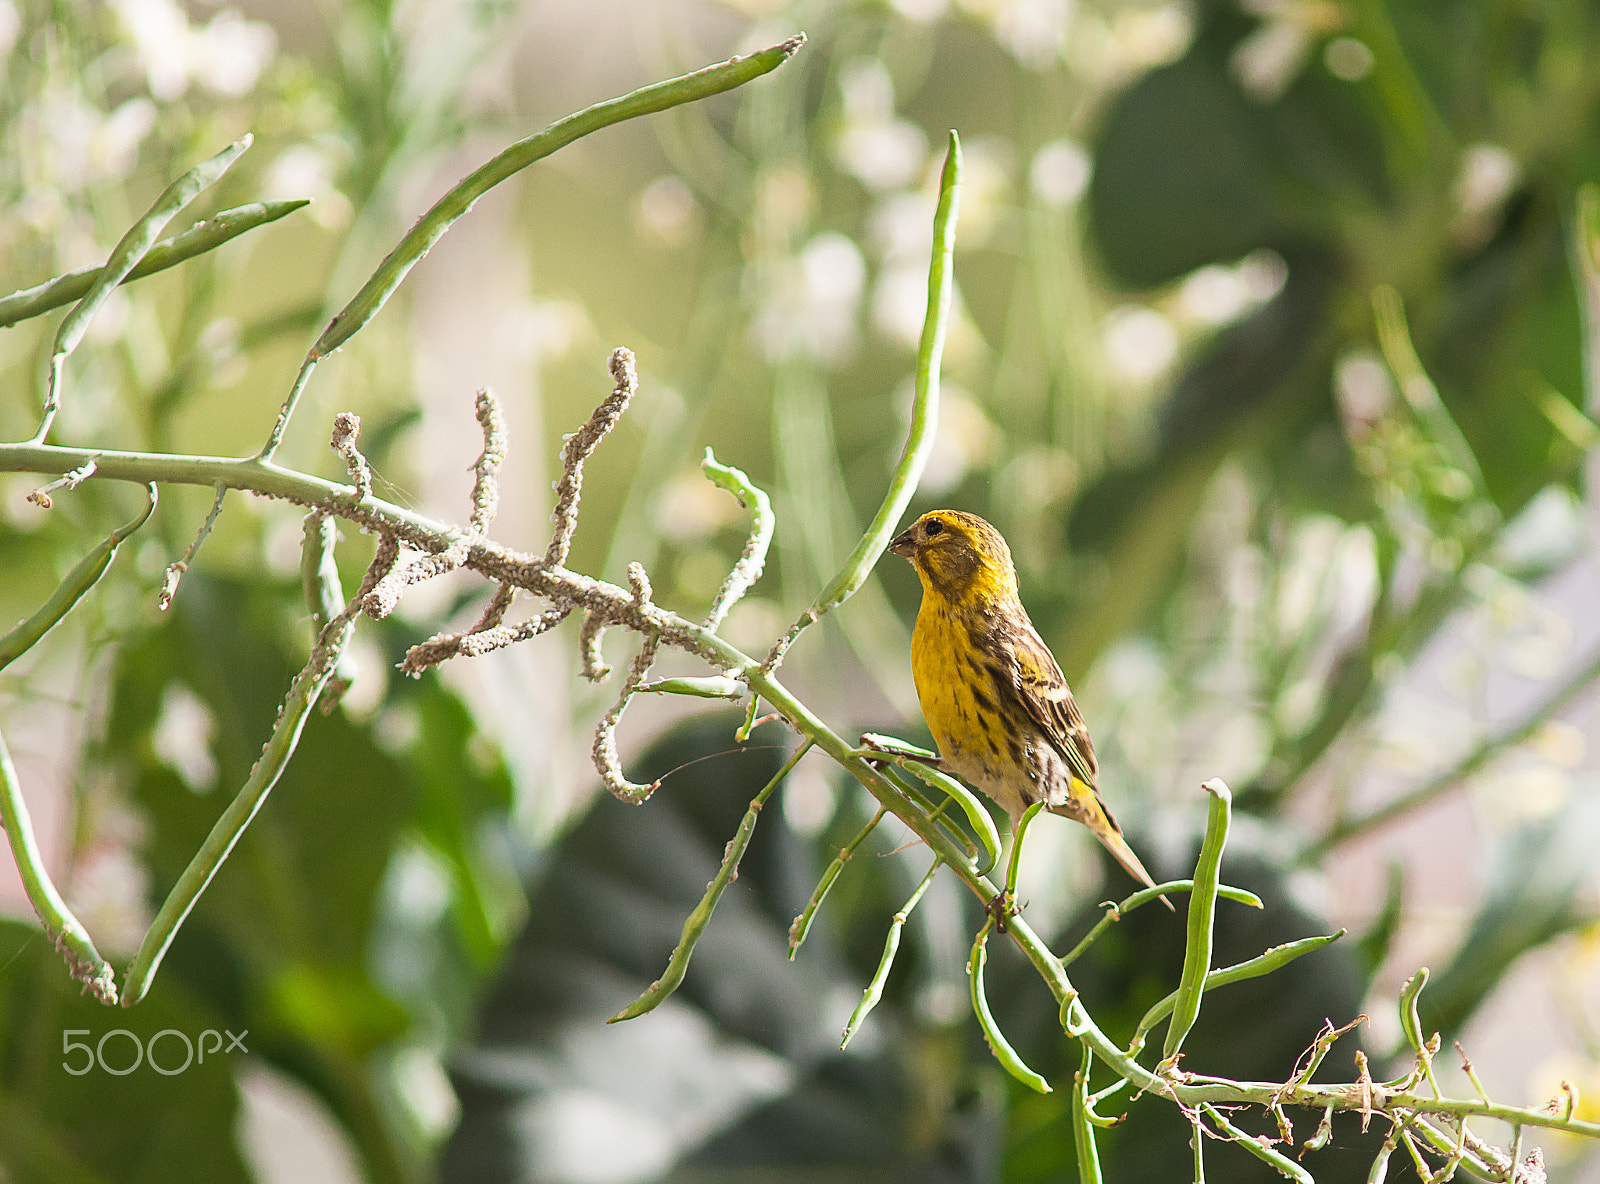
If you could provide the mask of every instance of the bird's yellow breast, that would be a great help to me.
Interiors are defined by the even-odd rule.
[[[1027,790],[1025,775],[1009,749],[1013,727],[1006,721],[989,666],[973,645],[969,622],[936,598],[925,594],[912,637],[912,670],[924,718],[940,752],[953,770],[997,801],[1010,813],[1018,813]]]

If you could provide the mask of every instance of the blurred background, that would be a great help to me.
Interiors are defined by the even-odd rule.
[[[1449,1042],[1460,1039],[1496,1101],[1539,1105],[1572,1082],[1584,1117],[1600,1115],[1600,723],[1594,477],[1600,279],[1600,10],[1569,0],[442,0],[216,4],[170,0],[0,0],[0,290],[98,262],[168,181],[248,130],[256,144],[192,214],[266,198],[312,197],[309,209],[117,294],[91,327],[52,439],[75,445],[220,454],[255,451],[312,337],[435,197],[501,147],[582,106],[805,30],[810,42],[787,66],[739,91],[581,140],[494,191],[452,229],[374,322],[317,371],[278,460],[332,478],[344,471],[325,443],[334,412],[357,410],[382,497],[460,523],[479,446],[472,392],[490,384],[505,401],[512,441],[495,538],[541,550],[560,442],[607,392],[610,348],[637,351],[643,393],[589,466],[572,568],[615,581],[641,560],[663,605],[701,614],[744,541],[744,512],[697,471],[706,444],[772,492],[779,519],[773,563],[724,632],[760,653],[837,569],[876,506],[903,442],[944,131],[960,130],[966,163],[940,434],[913,511],[946,504],[990,517],[1013,544],[1025,603],[1074,684],[1101,756],[1105,796],[1158,876],[1191,868],[1209,776],[1233,785],[1239,812],[1224,877],[1260,892],[1266,911],[1222,908],[1218,962],[1341,925],[1349,936],[1281,974],[1209,995],[1185,1067],[1281,1080],[1322,1023],[1371,1016],[1322,1072],[1348,1075],[1357,1044],[1387,1071],[1403,1067],[1394,992],[1419,965],[1434,971],[1421,1008],[1451,1091],[1471,1094]],[[393,667],[410,643],[475,621],[488,592],[466,576],[415,587],[391,620],[357,628],[358,681],[337,712],[314,717],[282,781],[180,934],[146,1003],[113,1013],[80,998],[0,859],[0,1181],[292,1181],[1047,1181],[1074,1175],[1066,1101],[1023,1091],[990,1058],[968,1010],[964,958],[979,912],[943,877],[914,913],[883,1004],[844,1054],[837,1034],[928,856],[885,825],[846,869],[793,965],[784,938],[824,864],[872,813],[868,798],[813,755],[789,778],[674,999],[642,1021],[602,1024],[656,976],[751,795],[779,767],[789,738],[774,724],[736,751],[737,712],[644,700],[621,731],[630,776],[667,779],[643,809],[599,797],[588,745],[616,690],[577,678],[576,628],[407,681]],[[166,486],[158,512],[70,619],[0,677],[0,717],[54,873],[104,951],[121,960],[245,774],[311,641],[293,508],[235,495],[166,615],[155,594],[207,510],[209,490]],[[915,577],[893,556],[876,580],[793,649],[784,677],[833,727],[925,738],[908,674]],[[0,618],[24,617],[142,494],[91,480],[44,512],[23,500],[40,479],[12,474],[0,499]],[[1119,1038],[1178,978],[1182,922],[1139,912],[1112,930],[1072,972],[1094,1015]],[[1063,950],[1130,884],[1064,821],[1032,830],[1022,895],[1037,929]],[[63,1032],[248,1030],[247,1048],[174,1074],[63,1071]],[[990,999],[1028,1062],[1060,1085],[1077,1066],[1043,985],[1010,949],[992,948]],[[1190,1179],[1187,1123],[1148,1098],[1101,1145],[1112,1181]],[[0,331],[0,439],[32,435],[57,314]],[[1348,1118],[1311,1168],[1323,1181],[1364,1180],[1376,1140]],[[1600,1181],[1595,1147],[1544,1138],[1552,1181]],[[1259,1162],[1216,1149],[1216,1179],[1275,1179]],[[353,588],[371,545],[348,530],[339,560]]]

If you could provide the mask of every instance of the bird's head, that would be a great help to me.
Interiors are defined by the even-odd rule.
[[[891,541],[889,549],[913,562],[926,592],[936,592],[949,601],[964,601],[975,595],[986,599],[1017,596],[1016,576],[1010,550],[1001,534],[982,518],[965,512],[943,509],[927,512]]]

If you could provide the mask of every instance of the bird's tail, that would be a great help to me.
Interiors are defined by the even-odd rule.
[[[1155,887],[1155,882],[1125,839],[1120,829],[1098,799],[1098,794],[1092,798],[1092,817],[1085,820],[1079,812],[1072,815],[1085,823],[1099,841],[1133,877],[1147,887]],[[1171,911],[1176,912],[1175,906],[1163,895],[1158,898]]]

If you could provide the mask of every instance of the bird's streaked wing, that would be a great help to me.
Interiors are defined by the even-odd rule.
[[[1067,762],[1074,776],[1093,790],[1097,782],[1097,763],[1085,722],[1056,660],[1030,623],[1025,620],[1008,637],[1015,689],[1025,707],[1052,744]]]

